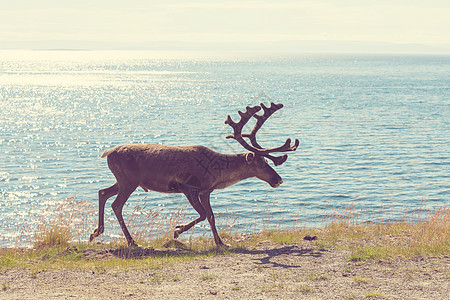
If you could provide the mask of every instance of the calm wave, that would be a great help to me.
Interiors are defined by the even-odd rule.
[[[12,245],[22,238],[18,229],[29,217],[36,204],[54,203],[72,196],[97,204],[97,191],[114,183],[114,178],[100,154],[106,149],[124,143],[159,143],[177,145],[201,144],[223,153],[245,152],[237,142],[225,139],[232,129],[223,123],[228,114],[237,119],[237,111],[260,103],[281,102],[286,105],[264,125],[258,136],[264,146],[278,146],[288,137],[300,139],[300,146],[278,170],[285,183],[276,190],[256,179],[247,180],[227,189],[214,191],[211,202],[219,223],[226,214],[238,216],[235,227],[260,229],[300,225],[308,227],[323,224],[332,207],[343,207],[353,204],[361,221],[387,221],[418,210],[432,211],[448,205],[450,186],[449,174],[450,154],[450,56],[406,56],[324,55],[245,57],[196,56],[180,55],[169,57],[143,52],[0,52],[0,246]],[[187,201],[183,196],[137,191],[132,196],[124,214],[130,213],[137,203],[170,209],[186,205]],[[117,227],[111,208],[107,205],[105,234],[118,234]],[[205,222],[196,230],[209,232],[209,225]],[[97,216],[92,215],[94,227]],[[195,218],[194,210],[187,209]],[[266,214],[269,205],[270,215]]]

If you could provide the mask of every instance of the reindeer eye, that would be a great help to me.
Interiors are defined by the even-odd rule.
[[[262,159],[258,160],[258,165],[262,167],[268,164],[268,162],[266,158],[262,157],[260,158]]]

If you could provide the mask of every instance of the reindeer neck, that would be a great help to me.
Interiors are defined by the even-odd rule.
[[[228,162],[227,167],[223,169],[217,179],[217,183],[215,188],[225,188],[245,179],[256,176],[253,173],[246,160],[245,154],[229,155],[223,154],[223,159]]]

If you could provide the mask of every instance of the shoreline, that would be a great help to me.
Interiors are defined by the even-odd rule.
[[[450,256],[432,257],[419,256],[408,258],[374,259],[354,262],[348,260],[351,250],[338,248],[324,249],[314,242],[304,241],[296,243],[279,244],[272,241],[262,241],[251,247],[230,253],[221,253],[207,257],[200,257],[189,261],[169,263],[156,267],[124,270],[98,266],[88,270],[47,269],[47,270],[13,268],[0,270],[0,281],[2,288],[0,295],[3,299],[67,299],[73,297],[77,299],[119,299],[125,297],[129,299],[177,299],[181,297],[189,299],[231,299],[235,298],[258,299],[442,299],[449,293],[450,271]],[[99,251],[95,260],[106,260],[110,259]],[[167,248],[166,253],[176,256],[179,249]]]
[[[172,239],[138,241],[143,247],[126,247],[123,241],[105,244],[97,243],[83,243],[73,244],[54,236],[54,231],[43,232],[43,237],[52,236],[35,244],[35,249],[0,249],[0,299],[123,299],[177,299],[181,297],[189,299],[372,299],[443,299],[450,293],[450,210],[446,209],[435,213],[427,220],[386,224],[354,225],[351,218],[339,219],[323,229],[308,229],[293,231],[266,231],[245,235],[235,235],[224,232],[220,233],[222,239],[229,247],[216,247],[212,238],[199,238],[185,243]]]

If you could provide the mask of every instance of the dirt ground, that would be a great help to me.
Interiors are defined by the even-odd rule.
[[[47,270],[34,274],[28,269],[9,269],[0,271],[0,299],[439,299],[449,299],[450,267],[450,257],[379,260],[373,260],[355,263],[348,260],[349,251],[340,249],[320,250],[312,242],[304,241],[300,243],[279,245],[268,241],[260,243],[253,248],[225,255],[220,255],[169,265],[156,269],[129,270],[125,271],[105,270],[87,271]],[[86,250],[82,253],[89,259],[108,259],[108,256],[118,255],[115,251]],[[146,251],[145,255],[175,254],[178,249],[158,249]]]

